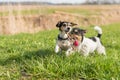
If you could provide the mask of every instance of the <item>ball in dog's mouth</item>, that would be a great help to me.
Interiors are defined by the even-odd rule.
[[[73,44],[73,45],[77,47],[79,44],[79,43],[76,39]]]

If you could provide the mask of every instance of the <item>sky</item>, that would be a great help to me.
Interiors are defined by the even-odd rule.
[[[28,1],[33,2],[31,1],[41,2],[45,2],[58,3],[82,3],[86,1],[87,0],[0,0],[0,2],[22,2],[20,1],[24,2],[22,1]]]

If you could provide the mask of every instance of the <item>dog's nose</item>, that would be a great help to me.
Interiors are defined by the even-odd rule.
[[[67,29],[70,30],[69,26]]]

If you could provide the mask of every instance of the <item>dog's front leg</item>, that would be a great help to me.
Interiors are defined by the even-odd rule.
[[[56,43],[55,49],[55,53],[58,53],[59,51],[59,47]]]
[[[83,52],[82,55],[86,57],[89,55],[89,52]]]
[[[90,50],[89,47],[88,47],[85,45],[83,45],[80,50],[80,53],[84,56],[88,56],[90,51],[88,50]]]

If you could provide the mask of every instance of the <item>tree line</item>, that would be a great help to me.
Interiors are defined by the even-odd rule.
[[[85,4],[120,4],[120,0],[86,0]]]

